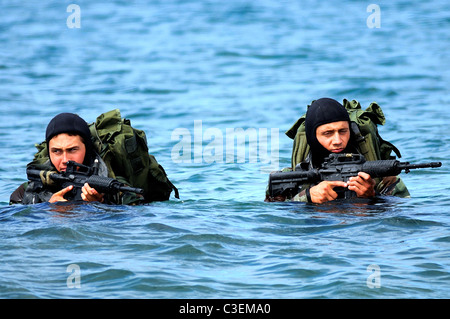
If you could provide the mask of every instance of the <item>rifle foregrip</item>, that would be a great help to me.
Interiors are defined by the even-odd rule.
[[[114,185],[116,181],[113,179],[108,177],[104,177],[96,175],[91,175],[86,181],[86,183],[88,183],[90,187],[95,188],[97,191],[102,192],[106,192],[117,191],[117,186]]]
[[[91,175],[86,182],[92,187],[96,189],[97,191],[102,192],[106,192],[110,193],[115,191],[132,192],[139,194],[143,194],[144,190],[143,189],[124,186],[123,184],[116,180],[112,178],[99,176],[97,175]]]
[[[395,176],[401,173],[401,168],[398,167],[399,163],[401,163],[396,160],[380,160],[376,161],[369,161],[364,163],[361,171],[367,173],[373,178],[391,176]]]

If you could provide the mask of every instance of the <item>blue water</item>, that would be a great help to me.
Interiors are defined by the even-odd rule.
[[[355,1],[223,1],[55,1],[0,1],[0,298],[450,298],[449,144],[450,14],[447,1],[380,1],[380,28],[368,28],[368,2]],[[412,195],[411,199],[385,198],[375,201],[337,202],[321,205],[298,203],[264,203],[268,166],[289,167],[292,141],[284,135],[314,98],[358,99],[365,108],[374,100],[382,106],[388,121],[379,132],[400,149],[406,162],[443,161],[443,168],[421,170],[402,175]],[[26,179],[25,167],[35,152],[34,144],[43,140],[46,125],[55,114],[65,111],[77,113],[90,123],[103,112],[116,108],[147,134],[150,149],[179,190],[182,198],[138,207],[96,205],[8,205],[10,193]],[[256,160],[250,160],[256,150],[248,140],[226,148],[227,129],[255,129],[258,139]],[[80,6],[81,28],[68,28],[66,7],[73,2]],[[183,162],[176,151],[183,137],[192,148]],[[265,128],[268,136],[270,163],[263,158],[262,139]]]

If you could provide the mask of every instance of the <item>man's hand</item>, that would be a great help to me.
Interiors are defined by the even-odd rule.
[[[375,196],[375,192],[374,188],[376,183],[374,179],[372,179],[370,175],[366,173],[362,172],[358,172],[358,176],[352,177],[349,180],[347,184],[348,184],[348,189],[355,192],[357,195],[357,197],[361,197],[366,198]]]
[[[73,189],[73,185],[71,185],[53,194],[49,201],[51,203],[53,203],[61,201],[66,201],[68,200],[64,198],[64,195],[69,192]]]
[[[84,201],[94,201],[103,202],[103,198],[104,194],[101,194],[97,192],[94,188],[91,188],[87,183],[82,187],[82,191],[81,196]],[[53,194],[49,201],[51,203],[59,202],[64,201],[68,201],[64,197],[65,194],[69,192],[73,189],[73,185],[71,185]]]
[[[311,201],[314,203],[323,203],[327,201],[331,201],[337,198],[338,194],[334,191],[334,187],[348,187],[348,189],[355,192],[358,197],[366,198],[375,196],[375,192],[374,188],[376,184],[374,178],[373,180],[369,174],[363,172],[359,172],[357,177],[351,177],[347,183],[339,181],[324,181],[315,186],[311,187],[310,190]]]
[[[347,183],[340,181],[323,181],[317,185],[310,188],[310,193],[311,201],[314,203],[322,203],[336,199],[339,195],[334,191],[334,187],[347,187]]]
[[[94,201],[103,202],[103,198],[104,194],[102,194],[98,193],[95,189],[90,187],[88,183],[85,183],[83,187],[82,186],[82,191],[81,196],[84,201]]]

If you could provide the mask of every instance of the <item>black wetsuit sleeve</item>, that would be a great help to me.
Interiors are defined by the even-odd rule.
[[[28,182],[26,182],[21,185],[11,194],[10,199],[10,205],[15,204],[20,204],[22,203],[26,188],[28,184]]]

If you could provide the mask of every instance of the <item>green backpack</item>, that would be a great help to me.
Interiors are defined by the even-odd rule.
[[[380,106],[376,102],[371,103],[367,109],[362,110],[360,103],[355,100],[349,101],[344,98],[343,105],[349,114],[350,119],[352,123],[352,129],[355,135],[360,151],[368,161],[390,159],[395,157],[390,155],[393,150],[400,159],[401,155],[398,149],[391,143],[382,139],[378,132],[377,125],[385,125],[385,117]],[[287,136],[294,140],[291,160],[292,168],[306,159],[310,149],[306,139],[305,124],[306,112],[286,133]]]
[[[161,201],[169,199],[172,190],[175,190],[175,197],[179,199],[179,194],[177,188],[172,184],[163,168],[156,160],[154,156],[148,153],[147,139],[144,131],[136,129],[132,127],[129,119],[122,118],[119,110],[116,109],[99,115],[95,122],[89,125],[94,146],[101,157],[107,165],[110,177],[118,180],[130,186],[144,189],[144,202]],[[45,141],[40,144],[36,144],[37,151],[31,164],[42,164],[48,160],[48,155],[46,143]]]

